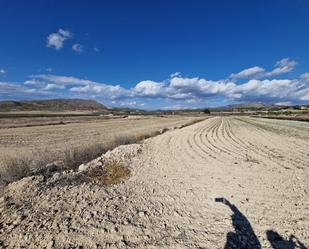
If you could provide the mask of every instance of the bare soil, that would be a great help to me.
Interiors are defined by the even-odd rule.
[[[58,122],[57,118],[47,118],[45,123],[43,117],[35,121],[29,119],[25,119],[17,121],[18,125],[30,125],[31,127],[6,128],[0,129],[0,187],[1,185],[1,180],[15,179],[20,175],[25,176],[26,172],[32,171],[54,161],[61,161],[72,164],[76,161],[81,163],[85,161],[76,159],[83,159],[90,160],[98,156],[108,149],[113,148],[121,144],[136,141],[141,137],[146,137],[164,129],[169,129],[190,123],[201,118],[195,117],[168,116],[164,117],[146,116],[148,117],[136,116],[118,119],[110,119],[79,117],[73,120],[69,118],[68,122],[75,122],[66,124],[52,123],[55,125],[46,125],[46,122]],[[10,120],[0,120],[0,126],[7,124],[11,125],[15,123]],[[92,150],[98,150],[94,157],[88,154],[94,154]]]
[[[300,122],[240,117],[215,117],[181,129],[177,129],[146,140],[141,144],[121,146],[105,154],[86,165],[82,165],[79,172],[58,172],[50,176],[39,175],[25,178],[8,186],[0,203],[0,245],[5,248],[213,248],[304,248],[309,247],[309,124]],[[87,173],[96,168],[104,168],[104,164],[113,157],[119,160],[131,170],[131,178],[118,185],[101,186],[91,179]]]

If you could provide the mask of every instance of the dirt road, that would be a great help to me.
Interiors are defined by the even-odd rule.
[[[40,176],[24,179],[9,186],[1,203],[1,210],[0,242],[10,248],[14,246],[58,248],[97,248],[258,248],[307,248],[309,244],[309,123],[289,121],[230,117],[215,117],[182,129],[171,131],[147,140],[141,145],[122,146],[111,152],[110,156],[122,157],[132,167],[132,177],[123,184],[113,187],[103,188],[95,184],[76,181],[76,173],[55,175],[47,180]],[[100,162],[100,158],[93,162]]]

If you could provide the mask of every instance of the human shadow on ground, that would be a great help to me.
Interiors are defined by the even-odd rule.
[[[232,220],[232,224],[234,228],[234,232],[228,232],[227,237],[226,243],[224,249],[261,249],[261,245],[250,223],[246,217],[240,212],[236,206],[230,203],[227,199],[223,198],[215,198],[215,202],[220,202],[224,204],[230,208],[233,213],[231,216]],[[293,234],[287,239],[285,239],[276,232],[269,229],[266,233],[268,239],[273,249],[308,249],[304,244],[299,241]]]
[[[266,231],[267,239],[268,239],[271,245],[274,249],[308,249],[304,244],[299,241],[300,240],[293,235],[292,235],[287,239],[285,239],[276,232],[271,230]]]
[[[234,228],[234,232],[230,232],[227,234],[227,238],[226,243],[224,249],[261,249],[261,245],[250,223],[246,217],[238,210],[236,206],[230,203],[227,199],[223,198],[216,198],[215,201],[217,202],[221,202],[230,208],[233,213],[231,216],[232,220],[232,224]]]

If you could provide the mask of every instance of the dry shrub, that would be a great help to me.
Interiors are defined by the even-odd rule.
[[[24,177],[29,176],[38,172],[42,171],[48,164],[57,160],[56,154],[49,153],[37,152],[33,152],[31,153],[21,153],[16,156],[6,155],[1,158],[0,163],[0,182],[7,183],[18,180]]]
[[[130,177],[131,173],[129,168],[124,166],[120,161],[116,160],[111,160],[107,162],[106,162],[103,168],[104,169],[97,169],[99,168],[94,169],[88,173],[88,177],[89,177],[95,182],[100,185],[114,185],[122,182]]]
[[[116,136],[112,138],[106,143],[101,143],[84,145],[79,147],[72,148],[64,151],[64,164],[66,169],[71,169],[76,170],[79,165],[86,163],[100,156],[104,153],[121,145],[125,145],[135,143],[144,139],[148,138],[157,134],[158,133],[152,134],[128,135]]]
[[[30,162],[28,158],[20,158],[12,157],[7,155],[1,160],[0,165],[0,180],[4,183],[8,183],[12,181],[20,179],[30,174]]]
[[[64,158],[62,159],[66,169],[71,169],[75,170],[79,165],[90,161],[98,157],[108,150],[108,148],[103,144],[88,144],[90,145],[85,145],[78,147],[71,148],[64,151]]]
[[[2,157],[0,161],[0,183],[3,182],[8,183],[22,178],[44,169],[46,165],[60,160],[64,165],[64,169],[76,170],[80,164],[86,163],[100,156],[107,151],[112,149],[120,145],[132,144],[151,137],[158,135],[167,131],[168,129],[166,128],[160,131],[156,131],[133,134],[122,135],[111,137],[106,143],[91,143],[69,148],[61,151],[48,151],[38,150],[31,153],[19,153],[15,156],[7,156],[6,158]],[[181,128],[203,120],[204,119],[199,119],[190,122],[180,127]]]

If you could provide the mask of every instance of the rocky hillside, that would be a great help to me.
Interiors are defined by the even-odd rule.
[[[48,100],[43,100],[21,101],[0,101],[0,111],[4,112],[7,111],[76,111],[80,110],[87,111],[98,111],[107,110],[106,106],[103,105],[93,100],[75,99],[52,99]]]

